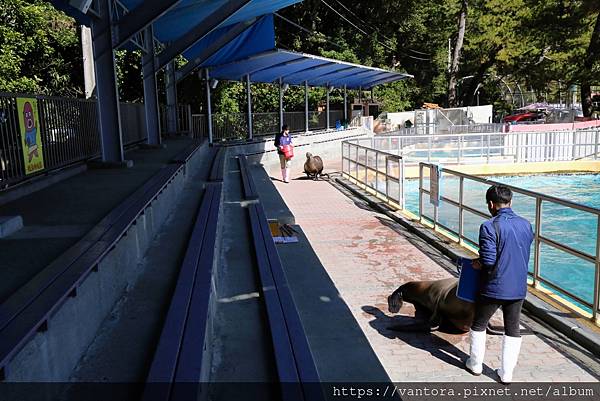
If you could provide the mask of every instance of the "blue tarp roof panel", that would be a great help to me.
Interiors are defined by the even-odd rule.
[[[237,61],[221,66],[211,67],[211,76],[218,78],[236,81],[241,79],[245,76],[252,73],[290,61],[298,58],[296,54],[284,52],[272,51],[270,52],[262,53],[255,55],[243,60]],[[269,79],[262,82],[273,82],[275,79]]]
[[[223,64],[235,60],[247,57],[253,54],[260,53],[268,50],[272,50],[275,46],[275,35],[272,15],[263,17],[215,53],[201,65],[212,65]],[[189,60],[192,60],[203,52],[209,46],[227,33],[231,27],[224,27],[214,31],[198,42],[184,53],[184,57]]]
[[[345,85],[349,88],[356,88],[363,87],[367,89],[374,83],[378,83],[385,79],[391,81],[405,79],[411,77],[410,75],[372,67],[368,67],[310,55],[276,49],[223,65],[216,65],[210,66],[212,77],[228,80],[239,80],[249,74],[252,82],[274,82],[281,78],[284,83],[299,85],[306,81],[311,86],[325,86],[329,84],[340,87]]]
[[[281,77],[286,74],[290,71],[294,71],[294,72],[302,70],[313,64],[312,63],[311,60],[308,60],[303,57],[299,57],[297,58],[282,64],[278,66],[274,66],[269,68],[265,70],[258,71],[252,74],[252,79],[258,82],[266,82],[274,76]]]
[[[163,42],[171,42],[183,36],[207,18],[213,13],[225,4],[228,0],[183,0],[177,5],[154,23],[154,32],[156,37]],[[222,27],[249,20],[253,18],[272,13],[280,9],[301,1],[302,0],[252,0],[237,12],[227,19],[221,26]]]
[[[201,55],[205,57],[212,53],[199,67],[211,67],[211,76],[225,80],[239,80],[248,75],[256,82],[274,82],[280,79],[289,84],[301,84],[305,82],[312,86],[323,86],[327,85],[368,88],[373,85],[411,77],[410,75],[299,53],[275,49],[274,26],[272,13],[290,5],[301,2],[301,0],[249,0],[245,5],[240,6],[243,2],[230,3],[231,14],[214,30],[194,44],[183,53],[188,60],[195,60]],[[165,44],[184,38],[180,43],[186,46],[191,38],[187,34],[203,24],[218,10],[232,0],[182,0],[153,23],[155,37]],[[159,0],[120,0],[132,12]],[[230,31],[235,24],[249,21],[264,16],[247,29]],[[63,4],[57,0],[51,0],[55,3]],[[189,72],[196,66],[192,64]]]

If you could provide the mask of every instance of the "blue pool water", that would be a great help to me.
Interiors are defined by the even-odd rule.
[[[550,202],[543,202],[541,232],[543,236],[587,253],[593,257],[596,253],[597,217],[593,214],[572,209]],[[600,175],[594,174],[576,175],[541,175],[493,177],[493,180],[568,200],[600,209]],[[541,248],[540,273],[543,278],[571,292],[589,303],[593,303],[595,268],[594,264],[544,244]],[[464,203],[474,209],[487,213],[485,201],[485,192],[489,185],[465,180]],[[517,213],[526,218],[535,226],[535,199],[516,193],[513,199],[513,208]],[[442,200],[439,211],[439,219],[440,223],[458,232],[458,208]],[[477,215],[465,211],[464,233],[471,242],[477,244],[479,224],[484,220]],[[418,180],[407,180],[406,189],[406,208],[417,214],[419,210],[418,199]],[[443,175],[441,183],[441,192],[443,196],[458,202],[458,178]],[[433,207],[425,195],[423,202],[423,209],[426,216],[433,218]],[[533,270],[533,247],[529,269]],[[428,182],[424,181],[424,187],[428,189]]]

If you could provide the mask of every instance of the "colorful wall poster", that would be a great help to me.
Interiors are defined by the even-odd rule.
[[[17,98],[17,104],[21,137],[24,159],[25,173],[28,175],[44,169],[44,161],[43,157],[41,135],[39,127],[39,117],[37,103],[37,99],[33,98]]]

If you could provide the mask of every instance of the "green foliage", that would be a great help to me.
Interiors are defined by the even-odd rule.
[[[461,0],[325,0],[335,11],[319,0],[306,0],[280,12],[283,16],[313,32],[309,34],[276,17],[277,47],[413,74],[413,79],[377,87],[375,93],[386,112],[417,108],[424,102],[446,103],[448,83],[448,45],[456,39]],[[515,99],[516,86],[542,95],[558,92],[573,84],[600,84],[600,53],[590,44],[600,9],[600,0],[470,0],[463,53],[458,72],[458,93],[461,104],[475,104],[477,92],[481,103],[493,103],[498,109],[510,109]],[[75,21],[42,0],[0,0],[0,91],[40,93],[75,97],[83,93],[83,72],[79,33]],[[140,52],[117,51],[117,78],[121,99],[127,101],[143,100]],[[214,112],[246,112],[245,83],[221,82],[213,94]],[[254,112],[271,112],[277,110],[279,101],[277,85],[252,84]],[[204,101],[204,84],[196,75],[187,78],[179,87],[180,101],[201,105]],[[284,108],[288,111],[304,110],[304,87],[293,86],[285,93]],[[324,88],[311,88],[308,105],[313,110],[323,106],[326,94]],[[343,94],[338,88],[331,93],[332,108],[341,108]],[[164,87],[163,74],[158,74],[158,88]],[[349,98],[357,97],[357,91],[349,91]],[[180,57],[178,66],[186,62]],[[352,22],[344,20],[340,13]]]
[[[60,95],[74,95],[82,93],[82,64],[79,47],[79,37],[74,21],[55,9],[48,3],[37,0],[0,0],[0,91],[55,94]]]

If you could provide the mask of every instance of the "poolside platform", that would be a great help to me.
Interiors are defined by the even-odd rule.
[[[501,336],[489,336],[483,374],[477,378],[464,371],[463,364],[468,354],[468,336],[438,332],[432,333],[404,333],[387,330],[388,325],[411,321],[414,311],[412,305],[405,303],[399,314],[391,315],[387,309],[387,296],[401,284],[411,280],[432,280],[452,277],[453,264],[438,250],[387,216],[372,209],[367,202],[331,182],[308,180],[302,177],[300,165],[293,168],[292,183],[281,183],[273,173],[273,183],[305,234],[340,297],[346,304],[390,379],[395,382],[457,382],[474,381],[491,382],[495,380],[494,369],[500,365]],[[596,382],[600,377],[600,364],[593,354],[556,331],[540,323],[531,316],[524,314],[521,323],[524,330],[530,334],[524,335],[521,354],[514,376],[515,382]],[[330,174],[335,175],[335,166],[330,166]],[[500,314],[493,318],[502,320]]]

